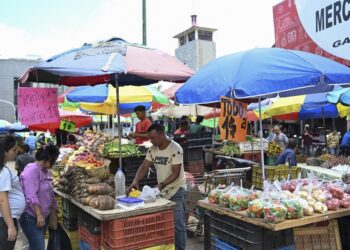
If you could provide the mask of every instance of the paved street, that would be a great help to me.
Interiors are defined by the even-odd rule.
[[[191,250],[199,250],[204,249],[203,244],[203,237],[189,237],[187,240],[186,249]],[[17,250],[28,249],[28,245],[27,240],[24,234],[23,234],[20,229],[19,232],[18,238],[16,242],[15,250]],[[15,171],[15,166],[14,162],[10,162],[6,164],[8,165],[7,166],[14,171]]]

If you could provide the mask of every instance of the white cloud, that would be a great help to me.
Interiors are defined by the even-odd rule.
[[[59,20],[47,20],[52,23],[49,30],[36,31],[37,36],[26,31],[0,23],[0,53],[1,57],[23,57],[29,54],[40,55],[45,58],[72,48],[81,46],[85,42],[100,40],[116,36],[131,42],[142,43],[142,13],[140,0],[102,0],[95,8],[90,10],[82,19],[76,21],[67,27],[59,26]],[[226,0],[198,0],[195,5],[196,13],[198,17],[198,25],[210,27],[219,29],[214,34],[214,39],[217,45],[217,56],[254,47],[270,47],[274,42],[272,6],[281,0],[254,0],[248,1]],[[193,12],[194,6],[193,1],[185,0],[170,1],[166,0],[147,0],[147,27],[148,45],[165,51],[173,55],[178,43],[173,36],[190,27],[190,16]]]

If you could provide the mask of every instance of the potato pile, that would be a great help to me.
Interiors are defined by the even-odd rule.
[[[58,185],[57,184],[57,189],[62,192],[71,195],[74,199],[83,204],[91,206],[96,209],[105,210],[113,209],[115,205],[115,198],[114,177],[112,176],[106,180],[102,182],[98,177],[91,177],[87,174],[85,169],[74,167],[69,167],[67,172],[62,175]]]

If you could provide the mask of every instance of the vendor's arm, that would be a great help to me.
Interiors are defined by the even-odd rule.
[[[148,172],[150,167],[151,167],[152,163],[151,161],[147,160],[147,158],[146,158],[141,165],[138,170],[131,185],[129,187],[127,191],[127,195],[128,194],[130,193],[132,188],[137,187],[138,187],[138,183],[146,176]]]
[[[158,184],[158,187],[160,191],[168,185],[175,181],[179,176],[181,171],[182,164],[175,164],[177,165],[172,165],[172,172],[170,176],[161,183]]]

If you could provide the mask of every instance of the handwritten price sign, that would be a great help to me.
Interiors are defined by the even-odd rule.
[[[35,88],[23,87],[18,89],[18,110],[20,118],[21,123],[25,125],[31,125],[45,123],[52,123],[60,121],[60,117],[58,108],[57,103],[57,89],[53,88]]]
[[[60,129],[63,130],[70,132],[75,132],[76,127],[76,123],[74,122],[63,119],[60,124]]]
[[[237,142],[241,142],[246,141],[247,127],[247,104],[225,97],[221,97],[221,112],[219,120],[220,131],[221,139],[233,141]]]

